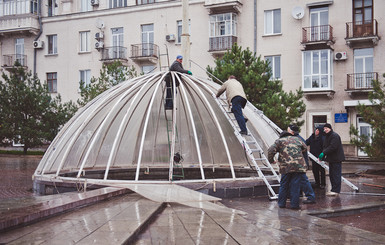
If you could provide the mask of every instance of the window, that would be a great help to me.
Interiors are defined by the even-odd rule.
[[[81,0],[81,12],[93,11],[92,10],[91,0]]]
[[[182,22],[183,21],[179,20],[177,22],[177,43],[181,43],[182,27]],[[189,34],[191,34],[191,22],[189,19]]]
[[[90,31],[79,32],[80,42],[80,52],[89,52],[90,50]]]
[[[26,61],[24,53],[24,38],[17,38],[15,41],[15,48],[16,60],[20,65],[25,66],[26,66]]]
[[[157,67],[153,66],[149,65],[150,66],[142,66],[142,70],[143,74],[147,74],[153,71],[155,71],[153,70]]]
[[[281,56],[267,56],[266,55],[265,60],[269,62],[269,67],[270,67],[272,72],[272,76],[271,76],[270,80],[281,79]]]
[[[109,50],[109,57],[111,57],[115,59],[121,58],[125,58],[125,54],[123,34],[123,28],[121,27],[117,28],[113,28],[111,29],[112,37],[112,41],[113,45],[112,49]]]
[[[276,9],[274,10],[268,10],[264,12],[265,28],[264,33],[265,35],[280,34],[281,32],[281,9]]]
[[[331,50],[327,49],[325,50],[321,50],[303,51],[303,87],[304,91],[315,90],[319,90],[332,89],[332,55]]]
[[[367,48],[363,49],[355,49],[354,52],[354,84],[355,88],[372,88],[372,80],[374,79],[373,66],[373,48]]]
[[[154,0],[137,0],[137,5],[146,4],[153,3],[156,1]]]
[[[366,123],[362,117],[357,117],[357,126],[359,134],[359,136],[367,137],[366,138],[367,142],[371,144],[372,140],[371,138],[373,134],[372,126],[370,124]],[[367,154],[361,150],[359,148],[358,152],[358,156],[367,156]]]
[[[148,25],[143,25],[141,26],[142,32],[142,56],[150,56],[154,54],[154,45],[153,47],[154,39],[154,25],[152,24],[146,24]]]
[[[48,91],[51,93],[57,93],[57,73],[55,72],[53,73],[47,73],[47,79]]]
[[[372,23],[373,8],[373,4],[372,0],[354,0],[353,11],[354,19],[354,23],[357,25],[369,24]]]
[[[48,0],[48,16],[55,16],[57,12],[58,4],[57,6],[56,0]]]
[[[323,7],[321,8],[316,8],[310,9],[310,21],[311,29],[310,27],[311,35],[310,33],[311,41],[327,40],[329,39],[329,35],[330,29],[329,31],[328,12],[328,7]]]
[[[109,8],[111,8],[126,7],[127,5],[127,0],[109,0]]]
[[[210,37],[227,36],[236,36],[236,22],[237,24],[236,14],[232,13],[226,13],[224,14],[210,15]]]
[[[91,82],[91,70],[80,70],[80,82],[83,82],[84,87],[90,84]]]
[[[57,54],[57,35],[49,35],[47,36],[48,40],[48,54]]]

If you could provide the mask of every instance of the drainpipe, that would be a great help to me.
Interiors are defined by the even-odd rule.
[[[43,31],[42,29],[42,25],[41,10],[41,1],[43,0],[38,0],[38,16],[39,26],[40,28],[36,38],[35,37],[34,41],[37,41],[41,35]],[[36,71],[37,57],[37,49],[34,48],[34,61],[33,70],[33,74],[36,75]]]
[[[254,0],[254,51],[256,55],[257,49],[257,0]]]

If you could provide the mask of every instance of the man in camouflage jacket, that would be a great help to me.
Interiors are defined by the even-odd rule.
[[[279,170],[281,175],[281,179],[278,200],[278,204],[280,208],[285,208],[287,198],[290,191],[290,205],[292,209],[300,209],[299,202],[300,191],[301,175],[306,173],[306,164],[303,156],[303,152],[307,151],[307,147],[303,141],[297,137],[286,131],[283,131],[280,136],[280,138],[275,141],[274,144],[269,147],[268,152],[268,159],[270,162],[274,162],[274,157],[277,152],[278,156]]]

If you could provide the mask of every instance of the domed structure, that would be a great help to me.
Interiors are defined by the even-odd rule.
[[[250,136],[241,136],[237,124],[229,110],[224,97],[219,99],[214,96],[220,86],[212,81],[174,72],[170,73],[174,84],[179,83],[174,93],[173,109],[165,110],[166,85],[164,81],[167,71],[144,75],[122,83],[103,93],[79,110],[73,118],[63,127],[46,152],[34,174],[35,180],[46,181],[75,182],[82,180],[97,184],[122,183],[146,183],[195,182],[212,180],[225,181],[260,178],[258,163],[264,157],[263,151],[278,137],[276,126],[251,104],[247,104],[244,113],[249,120],[247,124]],[[246,146],[251,143],[249,137],[256,141],[254,148]],[[259,158],[251,154],[256,151],[260,154]]]

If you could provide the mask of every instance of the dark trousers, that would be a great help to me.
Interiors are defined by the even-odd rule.
[[[173,89],[173,85],[170,77],[166,76],[166,92],[165,107],[168,109],[172,109],[173,107],[173,93],[174,93]],[[179,84],[180,83],[176,83],[178,87]]]
[[[245,119],[242,113],[242,108],[244,108],[247,102],[248,101],[244,98],[240,96],[235,96],[231,101],[232,105],[232,109],[231,109],[234,114],[235,117],[242,132],[247,132],[246,123],[245,124]]]
[[[337,162],[333,163],[329,163],[329,175],[332,188],[331,191],[333,192],[340,193],[341,189],[342,166],[341,162]]]
[[[300,184],[301,188],[301,189],[305,194],[305,195],[309,201],[310,200],[315,201],[315,194],[312,187],[310,182],[306,174],[307,173],[299,173],[301,180]]]
[[[286,206],[286,201],[290,193],[290,204],[291,208],[298,208],[299,206],[300,187],[301,177],[300,173],[288,173],[286,174],[282,174],[281,177],[279,192],[278,201],[278,206],[282,208]]]
[[[317,187],[318,186],[325,186],[326,184],[325,169],[323,167],[316,163],[317,162],[312,161],[312,170]]]

